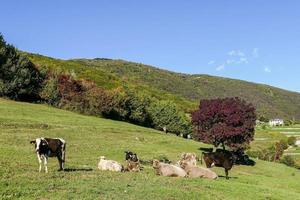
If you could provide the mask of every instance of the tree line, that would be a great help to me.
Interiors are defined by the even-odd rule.
[[[43,102],[56,107],[90,115],[99,116],[112,119],[125,121],[143,126],[154,128],[160,130],[165,129],[169,132],[186,137],[192,133],[192,126],[189,117],[182,111],[171,101],[160,100],[145,93],[127,88],[126,86],[111,90],[104,89],[98,86],[92,81],[82,79],[78,80],[71,75],[73,74],[67,74],[49,70],[40,70],[26,57],[20,55],[15,47],[6,43],[2,35],[0,33],[0,96],[6,97],[15,100],[34,102]]]

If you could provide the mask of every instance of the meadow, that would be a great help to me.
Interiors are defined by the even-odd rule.
[[[300,174],[299,170],[280,164],[256,160],[257,164],[253,167],[247,166],[235,166],[229,173],[231,178],[227,180],[223,177],[224,171],[218,168],[212,168],[220,177],[216,180],[162,177],[156,176],[150,165],[144,165],[144,171],[137,173],[126,173],[106,172],[97,170],[97,163],[101,155],[105,155],[107,158],[116,160],[124,164],[124,150],[130,150],[136,152],[142,160],[148,161],[154,158],[165,157],[176,162],[182,152],[194,152],[200,155],[199,148],[209,146],[202,143],[184,139],[173,135],[167,135],[158,131],[122,122],[87,116],[82,115],[63,110],[57,109],[44,105],[24,103],[0,99],[0,199],[226,199],[300,199]],[[33,145],[28,142],[37,137],[63,137],[67,142],[66,165],[67,170],[63,172],[57,172],[58,164],[56,159],[50,157],[48,166],[49,174],[38,173],[38,164]],[[261,136],[266,133],[258,133],[257,136]],[[268,137],[273,138],[271,133]]]

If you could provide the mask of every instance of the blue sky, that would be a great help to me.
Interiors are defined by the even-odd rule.
[[[168,0],[153,0],[149,1],[133,0],[99,0],[95,1],[89,0],[53,0],[49,1],[33,0],[20,1],[14,0],[7,1],[1,0],[0,25],[0,30],[8,42],[23,50],[63,59],[84,57],[88,58],[101,57],[122,59],[139,62],[178,72],[216,75],[263,83],[287,89],[300,92],[300,1],[292,0],[287,1],[255,0],[248,1],[234,0],[211,0],[207,1],[195,0],[184,1]]]

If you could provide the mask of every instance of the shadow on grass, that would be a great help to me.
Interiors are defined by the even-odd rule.
[[[93,171],[93,169],[91,168],[68,168],[64,169],[64,172],[70,172],[85,171]]]
[[[231,177],[229,176],[227,180],[234,179],[238,179],[238,177]],[[217,177],[226,179],[226,176],[220,175]]]

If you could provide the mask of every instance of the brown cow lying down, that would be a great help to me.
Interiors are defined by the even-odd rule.
[[[188,176],[189,177],[193,178],[197,178],[199,177],[201,178],[216,179],[218,178],[218,175],[214,172],[209,169],[201,167],[193,166],[183,162],[182,164],[181,162],[181,167],[185,170]]]
[[[156,173],[156,175],[164,176],[177,177],[185,177],[187,175],[185,171],[181,168],[177,166],[169,164],[159,162],[159,160],[153,160],[153,168],[155,169]]]
[[[98,169],[103,170],[114,171],[118,172],[122,172],[123,170],[123,166],[119,163],[116,161],[110,160],[106,160],[106,159],[103,155],[102,157],[101,155],[100,160],[98,164]]]
[[[192,166],[196,166],[197,162],[196,154],[194,153],[183,153],[181,156],[181,158],[177,163],[180,167],[183,162],[187,164]]]
[[[125,171],[139,172],[140,170],[140,165],[139,161],[135,162],[130,160],[125,161],[127,162],[127,167],[126,165]]]
[[[127,165],[125,169],[125,171],[139,172],[141,170],[139,158],[138,158],[137,154],[130,151],[125,151],[125,158]]]

